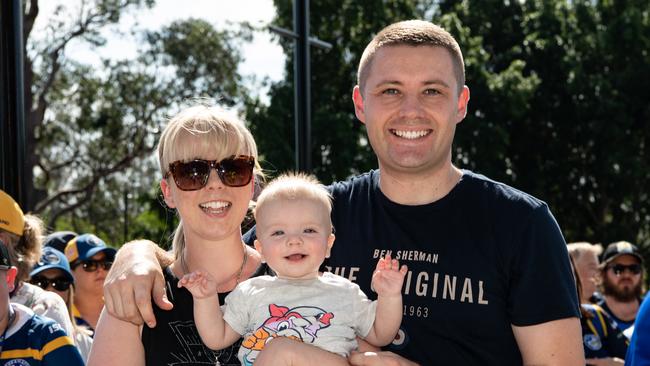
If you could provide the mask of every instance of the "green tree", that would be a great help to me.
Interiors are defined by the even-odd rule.
[[[38,168],[34,181],[35,187],[45,192],[35,204],[34,211],[45,217],[50,228],[69,228],[80,232],[92,231],[112,243],[122,243],[124,239],[143,236],[154,239],[164,238],[173,227],[173,218],[160,206],[157,182],[159,174],[153,154],[159,134],[168,118],[190,99],[203,97],[211,101],[228,100],[231,104],[240,101],[244,92],[237,70],[241,57],[237,44],[250,39],[250,28],[244,27],[234,30],[216,30],[207,20],[187,19],[170,24],[157,31],[143,31],[138,34],[140,49],[136,59],[123,60],[105,59],[100,67],[82,64],[69,59],[63,51],[70,40],[78,36],[101,45],[97,37],[108,21],[74,32],[62,30],[52,36],[60,42],[56,66],[46,67],[42,60],[51,53],[47,40],[33,43],[29,64],[40,66],[33,69],[29,90],[40,96],[32,109],[43,109],[39,117],[32,113],[34,137],[29,148]],[[130,5],[125,1],[97,1],[86,4],[88,13],[101,12],[107,5],[114,5],[116,14],[110,20],[114,23]]]
[[[533,194],[548,202],[569,241],[585,240],[607,244],[619,240],[629,240],[647,248],[650,243],[650,202],[646,188],[650,182],[650,154],[648,150],[650,108],[644,101],[650,100],[650,93],[644,85],[650,77],[650,57],[647,52],[650,41],[650,4],[645,1],[540,1],[519,2],[449,2],[447,9],[457,17],[470,34],[480,39],[480,45],[487,55],[479,69],[468,68],[468,78],[473,94],[471,105],[473,112],[459,129],[458,146],[469,152],[470,166]],[[530,82],[511,78],[511,85],[500,92],[494,88],[496,80],[480,81],[486,70],[501,72],[516,65]],[[494,147],[484,144],[486,137]]]

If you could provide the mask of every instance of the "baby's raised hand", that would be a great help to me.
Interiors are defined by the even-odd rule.
[[[195,299],[201,299],[216,295],[217,293],[217,284],[208,272],[198,270],[184,275],[178,282],[178,288],[183,287],[187,288]]]
[[[408,269],[406,265],[399,266],[399,260],[393,259],[392,260],[390,255],[386,255],[384,258],[380,258],[377,264],[375,272],[373,274],[371,287],[379,295],[401,295],[401,291],[404,279]]]

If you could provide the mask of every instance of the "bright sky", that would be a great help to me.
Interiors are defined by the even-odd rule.
[[[206,19],[218,29],[227,28],[229,22],[247,21],[255,26],[261,26],[269,24],[275,14],[275,9],[271,0],[187,0],[183,1],[173,0],[157,0],[154,8],[137,11],[122,20],[118,28],[125,34],[117,36],[110,32],[104,34],[108,39],[108,44],[100,50],[92,49],[87,46],[73,43],[67,50],[67,56],[83,62],[99,64],[99,55],[120,59],[134,57],[137,50],[137,45],[134,39],[127,33],[137,21],[138,28],[157,29],[175,20],[193,17]],[[272,39],[269,31],[255,33],[253,42],[242,46],[244,61],[240,66],[240,73],[244,76],[254,76],[258,81],[267,76],[274,81],[283,79],[285,56],[276,40]],[[62,4],[73,9],[78,8],[80,0],[40,0],[40,12],[34,29],[33,36],[42,32],[56,6]]]

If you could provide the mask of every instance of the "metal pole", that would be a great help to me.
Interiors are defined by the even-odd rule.
[[[309,15],[309,0],[294,0],[293,8],[294,14],[294,33],[298,36],[295,42],[294,57],[295,107],[295,136],[296,168],[300,171],[310,171],[312,166],[311,161],[311,115],[310,58]]]
[[[123,212],[124,217],[123,238],[123,243],[126,243],[128,240],[128,224],[129,226],[128,219],[128,209],[129,193],[127,189],[125,189],[123,194],[124,210],[124,214]]]
[[[0,83],[1,87],[0,106],[0,128],[2,143],[1,151],[2,155],[0,166],[0,182],[2,189],[10,195],[24,208],[27,201],[23,187],[23,178],[25,159],[25,135],[24,92],[23,45],[22,4],[21,0],[10,0],[0,2]]]

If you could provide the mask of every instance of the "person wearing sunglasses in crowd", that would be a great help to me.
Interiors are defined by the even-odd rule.
[[[598,366],[619,366],[623,365],[629,342],[627,338],[607,313],[599,306],[589,302],[596,288],[592,277],[597,274],[598,268],[597,253],[602,252],[602,246],[584,242],[576,242],[567,245],[574,271],[577,291],[581,301],[581,320],[583,344],[587,365]]]
[[[365,48],[359,65],[357,85],[353,88],[352,99],[357,117],[365,125],[370,143],[378,159],[379,168],[331,186],[333,201],[332,219],[338,242],[325,264],[326,269],[354,281],[370,296],[371,279],[377,258],[389,253],[409,267],[404,288],[404,315],[398,338],[382,352],[352,354],[349,361],[355,365],[411,365],[418,363],[429,365],[512,365],[525,364],[570,365],[584,364],[579,317],[579,305],[565,242],[557,223],[544,202],[523,192],[470,171],[457,168],[452,162],[452,144],[456,127],[466,116],[470,94],[465,82],[463,57],[457,42],[447,31],[429,22],[414,20],[392,24],[380,31]],[[155,246],[143,242],[122,248],[113,272],[108,276],[105,296],[111,298],[113,314],[137,322],[155,323],[150,303],[152,293],[155,302],[169,306],[159,285],[162,273],[153,256]]]
[[[44,247],[41,258],[31,271],[30,276],[30,283],[57,294],[64,300],[68,308],[69,317],[73,323],[73,329],[72,337],[85,363],[87,359],[92,345],[92,332],[85,326],[76,324],[73,313],[74,299],[74,279],[67,259],[63,253],[51,247]]]
[[[106,275],[112,264],[117,250],[107,246],[105,242],[94,234],[83,234],[74,238],[67,243],[64,252],[73,274],[75,285],[75,297],[73,311],[76,320],[76,324],[85,326],[94,331],[104,305],[103,294],[103,286]]]
[[[62,365],[83,366],[84,363],[78,350],[73,341],[62,328],[60,324],[51,319],[37,315],[31,309],[16,303],[11,303],[9,293],[13,290],[18,269],[12,265],[12,260],[4,241],[0,239],[0,364],[5,365],[58,366]]]
[[[600,272],[602,283],[602,298],[597,302],[614,320],[626,335],[630,334],[627,329],[633,326],[638,311],[642,301],[643,291],[643,258],[636,246],[626,241],[620,241],[609,244],[603,254]]]
[[[6,245],[10,256],[18,271],[11,295],[11,302],[21,304],[33,310],[36,314],[50,318],[54,320],[61,325],[67,334],[73,334],[74,328],[69,316],[66,305],[62,298],[53,293],[40,288],[27,282],[32,268],[41,256],[43,223],[36,215],[24,214],[19,205],[4,191],[0,190],[0,237]]]
[[[170,262],[166,252],[160,251],[161,259],[165,260],[164,277],[156,285],[156,290],[173,300],[174,304],[166,303],[152,309],[158,321],[155,326],[140,326],[117,318],[105,310],[101,315],[88,365],[137,365],[200,364],[239,365],[237,353],[241,340],[220,351],[213,351],[202,343],[194,323],[192,294],[184,288],[177,288],[178,281],[183,275],[204,268],[216,282],[220,301],[239,283],[251,277],[267,273],[266,265],[262,265],[259,253],[242,242],[240,226],[247,212],[255,187],[255,176],[261,176],[261,170],[257,161],[257,148],[252,136],[241,120],[221,109],[200,104],[185,109],[170,120],[162,133],[158,146],[158,154],[161,177],[160,186],[166,205],[176,210],[180,220],[173,239],[173,257]],[[111,309],[122,304],[107,301],[106,308]],[[157,263],[156,257],[142,260]]]

